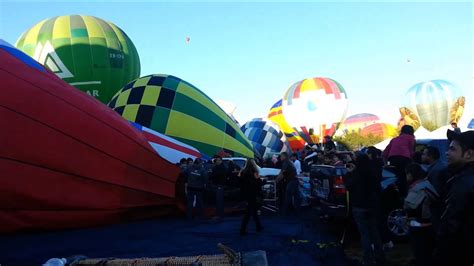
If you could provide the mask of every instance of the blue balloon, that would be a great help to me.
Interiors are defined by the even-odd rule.
[[[273,122],[265,119],[257,118],[249,121],[240,128],[250,141],[252,144],[257,157],[264,158],[268,157],[275,153],[287,152],[291,150],[285,135],[279,127]]]

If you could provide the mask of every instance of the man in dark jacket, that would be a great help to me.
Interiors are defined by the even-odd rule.
[[[445,209],[441,217],[440,225],[437,236],[437,244],[436,261],[443,265],[473,265],[474,261],[474,254],[473,250],[474,242],[474,131],[466,131],[466,132],[456,135],[451,143],[447,152],[448,162],[452,176],[446,183],[449,188],[447,196],[445,200]]]
[[[440,153],[437,147],[427,146],[429,147],[425,148],[422,154],[422,163],[428,165],[427,174],[426,178],[433,186],[440,197],[445,194],[445,188],[446,178],[447,174],[445,174],[447,166],[445,163],[440,160]],[[431,214],[433,226],[436,232],[438,230],[440,218],[442,213],[443,205],[441,201],[436,202],[432,202],[431,207]]]
[[[348,164],[348,173],[345,178],[345,185],[349,192],[350,199],[349,201],[352,208],[352,214],[361,235],[361,240],[364,251],[364,265],[382,265],[385,261],[385,256],[383,251],[377,218],[377,211],[378,191],[380,191],[380,184],[377,179],[377,175],[376,171],[373,167],[372,162],[366,154],[357,154],[355,164]]]
[[[300,205],[299,188],[299,182],[297,178],[297,174],[296,169],[293,164],[289,159],[287,152],[281,152],[280,156],[282,164],[281,171],[277,179],[277,183],[281,183],[283,188],[284,186],[284,191],[282,209],[282,214],[287,214],[289,208],[291,204],[295,210],[298,210]]]
[[[214,160],[214,167],[212,168],[211,179],[214,184],[215,185],[223,187],[225,185],[227,178],[227,167],[223,164],[222,159],[221,157],[217,156]]]
[[[187,218],[192,219],[194,201],[196,201],[196,208],[200,217],[204,216],[203,215],[203,210],[204,206],[203,201],[203,195],[207,182],[207,172],[203,166],[201,159],[197,158],[193,165],[187,168],[186,172],[187,178],[186,188],[187,192]]]
[[[440,173],[448,166],[440,160],[440,151],[435,147],[429,146],[423,150],[422,157],[422,163],[428,165],[427,174],[427,178],[430,183],[434,186],[438,193],[441,191],[441,186],[442,188],[446,180],[440,180]]]

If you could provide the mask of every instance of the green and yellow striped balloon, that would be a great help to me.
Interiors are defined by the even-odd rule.
[[[140,60],[136,49],[129,37],[119,28],[113,24],[96,17],[79,15],[70,15],[51,18],[41,21],[25,32],[17,41],[16,47],[47,67],[65,81],[105,103],[109,102],[113,95],[127,83],[140,76]]]
[[[191,84],[174,76],[157,74],[142,77],[128,84],[114,96],[108,105],[126,119],[164,134],[195,147],[201,152],[211,157],[223,150],[234,156],[244,156],[254,158],[253,149],[251,143],[229,116],[213,101],[206,95]]]

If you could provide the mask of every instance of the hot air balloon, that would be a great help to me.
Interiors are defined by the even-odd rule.
[[[277,124],[285,135],[292,150],[296,151],[305,147],[305,143],[304,139],[300,137],[296,131],[288,124],[282,112],[282,100],[279,100],[272,106],[270,110],[268,115],[268,119]]]
[[[201,91],[189,83],[174,76],[159,74],[142,77],[129,83],[114,96],[108,105],[126,119],[190,145],[209,157],[213,156],[222,151],[235,156],[254,157],[252,144],[232,120],[217,104]]]
[[[401,115],[400,119],[398,121],[397,126],[397,130],[398,128],[399,132],[404,125],[409,125],[413,127],[415,131],[420,127],[421,123],[417,115],[410,111],[408,108],[403,107],[399,109],[399,111]]]
[[[241,128],[242,132],[246,135],[257,151],[261,158],[266,158],[271,155],[275,153],[287,152],[290,151],[290,148],[285,135],[278,126],[278,125],[271,121],[266,119],[257,118],[251,120],[244,124]]]
[[[432,80],[427,82],[423,82],[416,84],[407,91],[404,97],[404,102],[403,106],[400,110],[402,117],[408,113],[406,110],[407,109],[417,117],[424,128],[430,131],[433,131],[440,127],[448,125],[453,122],[458,123],[464,110],[465,103],[465,99],[460,89],[449,82],[444,80]]]
[[[282,106],[283,114],[289,124],[309,143],[316,143],[321,141],[323,136],[329,135],[332,136],[339,126],[340,122],[344,120],[348,105],[347,95],[343,87],[334,80],[327,78],[310,78],[295,83],[284,93]]]
[[[373,136],[380,137],[384,139],[396,137],[398,135],[398,131],[397,128],[392,125],[385,123],[376,123],[370,125],[366,127],[361,130],[361,135],[366,136],[372,135]]]
[[[129,37],[122,30],[112,23],[96,17],[79,15],[72,15],[68,16],[61,16],[43,20],[28,30],[18,39],[15,46],[45,66],[63,80],[103,102],[107,103],[116,92],[129,82],[140,76],[140,60],[136,49]]]
[[[0,99],[0,138],[2,142],[0,152],[0,233],[11,233],[23,230],[45,230],[93,226],[117,222],[136,217],[164,215],[176,211],[175,190],[175,182],[179,173],[179,169],[159,156],[142,134],[116,113],[103,104],[67,84],[30,57],[20,51],[0,40],[0,77],[3,95]]]
[[[361,113],[359,114],[352,115],[348,117],[344,120],[344,121],[340,126],[338,130],[344,134],[355,133],[361,133],[362,129],[368,126],[379,122],[380,120],[381,119],[377,116],[373,114],[367,113]]]
[[[174,164],[179,163],[182,158],[190,158],[194,160],[197,158],[210,159],[209,157],[203,158],[202,154],[198,150],[191,146],[176,140],[167,136],[133,122],[130,122],[133,126],[143,134],[151,146],[161,157],[169,162]]]

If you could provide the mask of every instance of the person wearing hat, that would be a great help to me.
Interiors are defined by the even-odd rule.
[[[473,250],[474,242],[474,131],[466,131],[455,136],[446,153],[451,175],[447,182],[448,189],[448,193],[445,199],[445,209],[441,217],[439,228],[437,234],[437,248],[435,261],[442,265],[474,265],[474,254]]]

